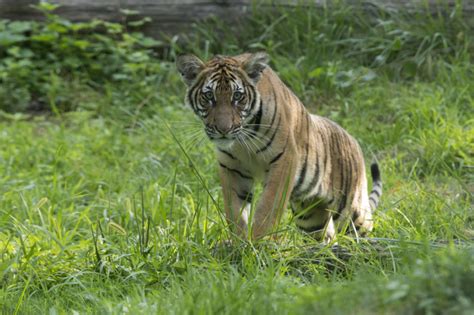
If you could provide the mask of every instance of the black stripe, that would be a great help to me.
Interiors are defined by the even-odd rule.
[[[196,83],[190,88],[189,92],[191,92],[199,88],[200,88],[203,83],[203,82],[206,78],[206,75],[202,75]]]
[[[373,163],[371,166],[371,173],[373,181],[374,182],[379,182],[381,178],[380,173],[379,167],[377,163]]]
[[[253,199],[253,193],[249,192],[245,192],[241,193],[236,193],[238,198],[241,200],[245,201],[249,203],[251,203]]]
[[[285,145],[285,149],[281,152],[275,157],[270,161],[270,164],[272,164],[278,161],[284,153],[286,148],[286,147]]]
[[[277,108],[275,104],[274,109],[273,115],[272,117],[269,125],[270,125],[266,132],[264,133],[267,134],[273,125],[276,117],[277,112]]]
[[[375,189],[374,188],[371,192],[371,194],[374,194],[378,196],[376,197],[380,197],[381,195],[379,191]]]
[[[281,119],[281,114],[279,117],[279,120],[274,132],[270,139],[263,148],[260,149],[256,151],[257,154],[262,152],[268,149],[268,148],[272,143],[278,131],[279,125],[280,127]]]
[[[209,76],[209,83],[214,83],[215,81],[216,85],[216,89],[220,81],[220,76],[223,74],[217,70],[219,69],[216,69],[214,73],[213,74]]]
[[[339,200],[339,204],[333,216],[334,221],[335,220],[339,218],[341,209],[345,207],[346,200],[345,196],[345,192],[342,187],[343,183],[343,169],[341,163],[337,163],[340,169],[340,181],[338,186],[335,186],[336,184],[335,180],[333,180],[332,187],[333,191],[341,191],[342,189],[342,194],[340,198],[338,198]],[[339,156],[339,144],[337,135],[335,131],[332,131],[330,137],[331,137],[330,146],[331,155],[334,156]],[[332,164],[332,171],[334,174],[334,164]]]
[[[377,207],[378,201],[378,200],[371,196],[369,197],[369,201],[372,201],[375,207],[376,205]]]
[[[203,75],[202,75],[192,88],[189,89],[188,96],[188,100],[193,110],[197,115],[198,113],[198,109],[197,107],[199,103],[199,96],[200,90],[207,76]]]
[[[341,213],[345,207],[347,203],[348,196],[347,185],[348,187],[347,180],[349,179],[344,180],[345,176],[344,175],[348,172],[345,172],[344,165],[341,160],[340,167],[341,171],[340,174],[341,178],[340,176],[341,184],[340,182],[341,187],[340,187],[343,193],[342,193],[339,205],[336,213],[334,214],[333,219],[336,220],[340,217]]]
[[[355,173],[356,171],[354,165],[355,164],[356,165],[355,159],[351,159],[353,158],[349,156],[347,160],[346,169],[347,174],[346,185],[346,193],[349,194],[351,190],[352,187],[353,175],[357,175]],[[348,139],[344,139],[347,141],[348,142]],[[349,144],[351,143],[348,143],[347,143],[350,148]]]
[[[328,164],[328,160],[331,154],[330,144],[328,143],[325,147],[325,153],[324,166],[323,166],[326,171],[326,169]],[[328,140],[327,138],[326,140]]]
[[[257,133],[260,128],[261,120],[262,119],[263,107],[262,101],[260,101],[260,107],[252,122],[254,124],[253,129],[255,134]]]
[[[307,166],[309,153],[309,138],[310,140],[309,133],[309,122],[310,116],[306,114],[306,134],[307,134],[306,138],[307,140],[305,148],[305,160],[302,171],[299,176],[298,181],[298,182],[294,188],[297,192],[296,196],[300,196],[303,195],[302,192],[299,192],[299,187],[303,184],[305,179],[306,179],[307,170]],[[311,187],[311,185],[305,189],[306,191],[310,187]],[[304,114],[303,112],[302,115]],[[304,174],[303,172],[304,169]],[[312,183],[312,178],[311,181]]]
[[[237,76],[233,73],[231,72],[232,70],[231,68],[230,71],[225,74],[229,77],[230,77],[231,81],[232,80],[235,84],[237,80],[238,82],[238,80]]]
[[[341,211],[345,208],[347,201],[347,196],[344,192],[344,194],[342,194],[340,201],[339,206],[336,213],[333,215],[333,219],[336,220],[340,217],[341,213]]]
[[[315,187],[319,180],[319,154],[316,154],[316,163],[314,171],[313,179],[312,179],[310,184],[309,185],[305,190],[300,193],[302,194],[306,194],[310,192]],[[324,149],[324,162],[323,169],[326,169],[328,162],[330,151],[330,149],[328,153],[328,148],[327,145]],[[316,196],[317,194],[318,196],[321,189],[321,184],[316,192]],[[321,138],[323,141],[324,142],[324,138]]]
[[[352,215],[352,222],[354,222],[359,218],[360,214],[358,210],[355,210]]]
[[[273,89],[271,89],[273,100],[273,104],[275,107],[277,103],[276,98],[276,94],[274,86],[272,84],[271,88]]]
[[[316,157],[316,161],[315,170],[313,177],[309,185],[308,186],[305,190],[301,192],[301,195],[304,195],[309,193],[315,186],[316,185],[319,178],[319,172],[318,157]]]
[[[288,136],[285,143],[283,151],[281,152],[271,160],[269,164],[272,164],[279,160],[284,153],[286,149],[286,147],[288,143],[289,135]]]
[[[221,149],[218,149],[220,152],[225,154],[232,159],[236,160],[236,157],[229,152],[225,150]]]
[[[274,110],[272,118],[270,123],[270,127],[265,131],[264,135],[267,135],[270,131],[273,126],[274,122],[276,118],[277,110],[277,104],[276,93],[274,88],[272,85],[272,89],[273,105]]]
[[[274,128],[272,128],[276,117],[277,111],[278,111],[276,106],[274,106],[274,110],[273,115],[271,119],[271,121],[269,125],[266,129],[266,130],[263,134],[263,136],[265,136]],[[251,131],[251,134],[253,138],[259,138],[257,134],[257,130],[258,131],[260,126],[259,125],[257,129],[255,129],[255,125],[253,128],[254,130]]]
[[[238,170],[230,168],[223,164],[219,162],[219,165],[224,168],[228,170],[229,171],[233,172],[237,174],[241,177],[245,179],[250,179],[251,181],[252,177],[251,176],[243,174],[243,173]]]
[[[299,190],[304,181],[306,175],[307,167],[308,154],[306,154],[305,162],[304,163],[299,175],[298,180],[293,189],[295,192],[297,197],[298,196],[300,195]]]
[[[247,92],[249,99],[252,99],[252,101],[248,109],[245,110],[252,112],[251,111],[254,109],[257,99],[255,96],[255,91],[249,86],[244,87],[244,88]]]
[[[317,151],[315,154],[315,170],[312,178],[310,183],[307,188],[303,191],[300,193],[303,195],[307,194],[312,190],[314,189],[319,179],[319,155]]]

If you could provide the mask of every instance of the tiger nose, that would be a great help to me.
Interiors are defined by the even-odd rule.
[[[232,122],[220,122],[222,123],[217,123],[215,127],[218,132],[224,135],[229,133],[233,128],[233,126]]]

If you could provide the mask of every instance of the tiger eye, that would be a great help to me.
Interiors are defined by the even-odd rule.
[[[212,100],[213,98],[213,93],[212,91],[208,91],[204,93],[204,97],[208,100]]]
[[[242,99],[243,95],[244,94],[238,91],[235,91],[233,94],[233,99],[234,101],[238,101]]]

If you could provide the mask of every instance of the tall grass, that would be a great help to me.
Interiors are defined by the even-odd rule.
[[[237,26],[224,20],[215,19],[198,26],[196,31],[189,35],[188,45],[183,46],[185,50],[192,50],[206,58],[218,53],[234,54],[249,50],[265,50],[271,54],[273,63],[280,73],[298,94],[310,100],[315,93],[311,87],[318,86],[323,93],[350,89],[352,85],[373,80],[378,76],[372,71],[381,71],[392,80],[432,79],[440,73],[457,64],[467,64],[472,61],[474,24],[459,2],[452,8],[441,3],[417,7],[412,12],[402,8],[396,9],[373,3],[366,6],[349,4],[343,1],[328,3],[320,8],[308,5],[278,7],[265,2],[255,5],[251,17],[242,20]],[[177,51],[183,51],[181,47],[176,47]]]
[[[474,304],[472,292],[474,220],[472,190],[474,90],[471,29],[458,6],[444,14],[429,14],[425,11],[409,13],[374,7],[364,11],[342,3],[317,9],[257,6],[238,32],[227,31],[224,21],[197,25],[192,42],[173,44],[164,60],[154,60],[158,85],[124,84],[112,80],[96,91],[80,84],[70,98],[82,99],[72,112],[59,111],[54,116],[0,113],[0,308],[2,313],[68,313],[115,314],[134,313],[207,314],[211,313],[352,314],[370,313],[431,314],[471,314]],[[234,53],[265,48],[272,56],[272,66],[312,111],[337,121],[361,142],[367,161],[376,156],[381,164],[385,191],[379,208],[375,214],[375,230],[368,240],[339,236],[337,248],[322,246],[295,228],[290,213],[286,213],[278,230],[277,239],[251,243],[235,239],[230,244],[228,231],[221,217],[222,200],[212,145],[203,139],[199,122],[182,103],[184,89],[170,61],[175,53],[191,50],[204,58],[216,53]],[[217,41],[218,32],[226,37]],[[146,68],[148,60],[139,65]]]

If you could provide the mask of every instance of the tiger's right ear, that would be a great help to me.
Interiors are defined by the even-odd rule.
[[[269,60],[269,56],[264,52],[256,52],[258,53],[251,54],[243,64],[243,68],[251,80],[252,79],[256,84],[260,78],[261,74],[266,67],[267,67]]]
[[[190,54],[182,55],[177,57],[176,62],[176,66],[182,77],[182,78],[186,85],[191,86],[199,73],[200,73],[204,66],[204,64],[199,58],[195,56]]]

